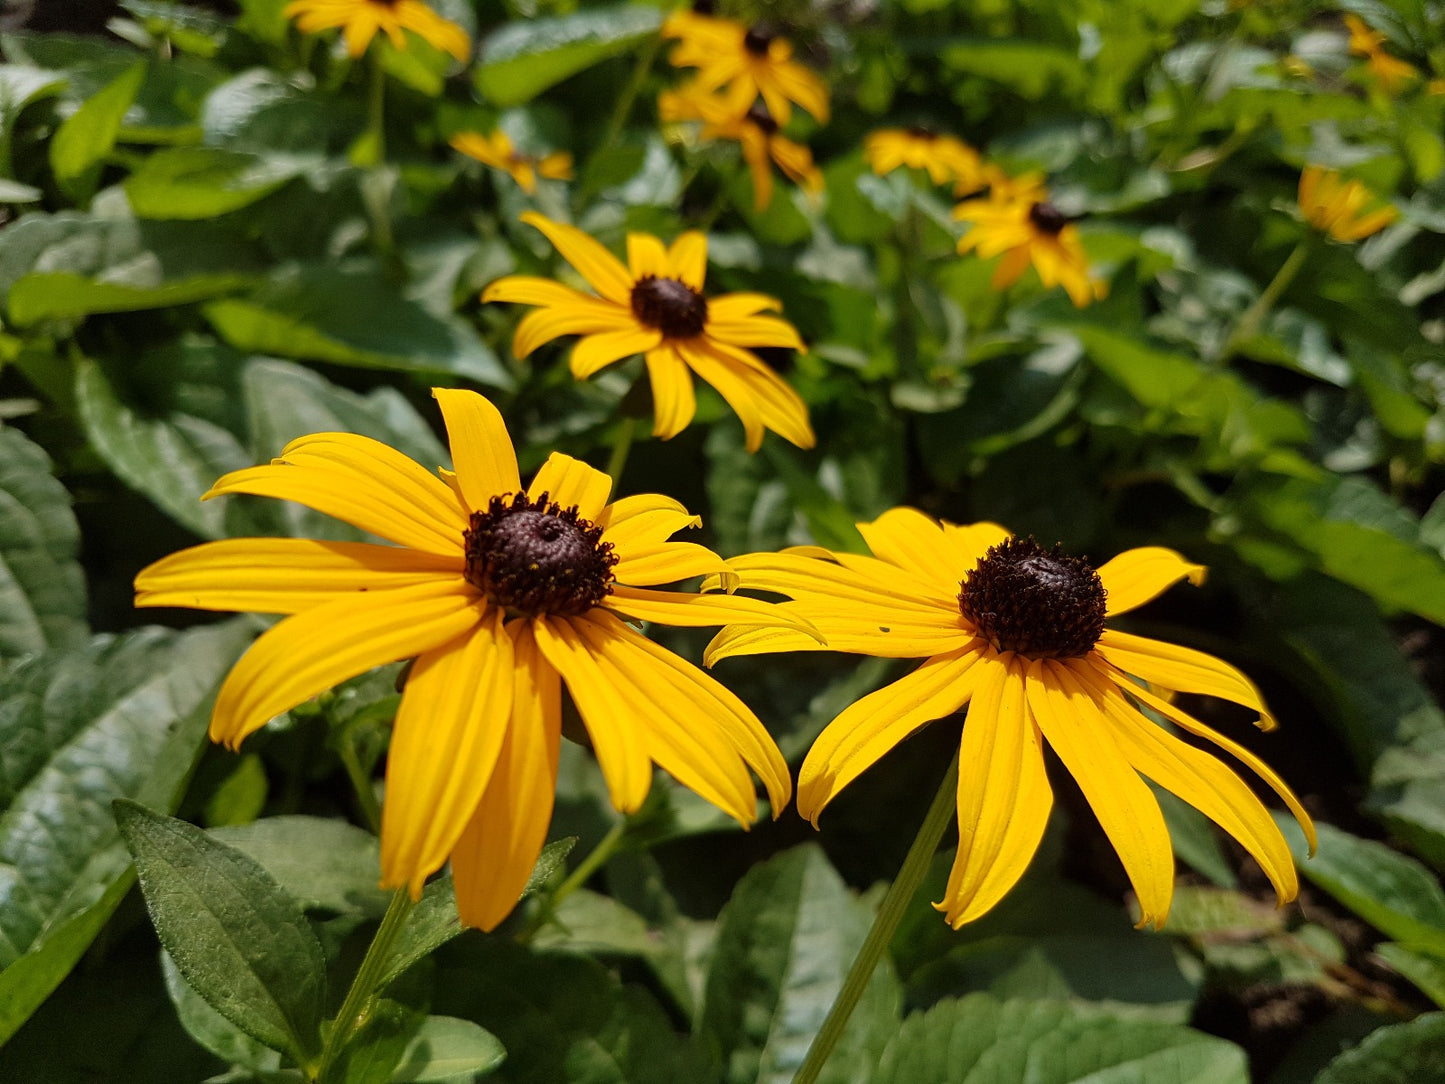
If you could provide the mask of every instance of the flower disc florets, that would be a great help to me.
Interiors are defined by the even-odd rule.
[[[778,131],[779,127],[771,112],[763,101],[759,99],[749,109],[745,118],[767,135],[773,135]]]
[[[706,299],[699,293],[677,279],[643,275],[633,287],[630,298],[631,311],[642,324],[661,331],[667,339],[691,338],[702,334],[707,322],[708,310]]]
[[[998,651],[1013,651],[1031,658],[1074,658],[1088,654],[1104,631],[1106,611],[1106,591],[1097,572],[1086,560],[1063,554],[1058,546],[1046,551],[1032,539],[1011,538],[992,547],[962,581],[958,601],[960,611]]]
[[[1029,213],[1029,220],[1036,228],[1045,233],[1053,235],[1059,234],[1068,224],[1068,218],[1052,204],[1047,202],[1035,202],[1031,207]]]
[[[577,515],[576,507],[563,509],[544,493],[534,500],[521,493],[510,496],[494,496],[484,511],[473,512],[464,536],[465,578],[505,610],[522,616],[579,615],[597,605],[612,592],[613,568],[618,560],[610,543],[601,541],[602,529]]]
[[[755,57],[764,58],[768,56],[770,47],[777,34],[770,26],[764,23],[759,23],[751,26],[745,34],[743,43],[746,50]]]

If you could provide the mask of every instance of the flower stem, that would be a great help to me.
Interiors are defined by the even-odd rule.
[[[615,854],[623,842],[627,832],[629,820],[625,818],[616,822],[594,848],[546,899],[543,904],[530,918],[524,929],[515,937],[518,943],[527,944],[555,913],[563,900],[581,886]]]
[[[636,419],[625,417],[622,421],[612,447],[605,473],[612,479],[615,488],[619,480],[626,464],[635,433]]]
[[[396,891],[349,989],[345,999],[326,1036],[315,1079],[326,1082],[328,1072],[347,1042],[366,1025],[374,1008],[379,981],[390,961],[391,951],[413,905],[413,901],[407,888],[403,886]]]
[[[919,886],[956,808],[958,757],[956,753],[897,875],[881,903],[872,925],[821,1028],[792,1084],[814,1084],[845,1029],[849,1019],[867,986],[880,959],[885,955],[903,915]]]
[[[384,118],[385,74],[378,51],[372,50],[369,67],[370,77],[368,99],[368,114],[367,137],[371,158],[367,164],[378,165],[384,162],[386,156]]]
[[[1261,324],[1303,266],[1310,251],[1313,234],[1308,234],[1293,250],[1260,295],[1241,317],[1222,346],[1216,360],[1219,365],[1227,364],[1233,357],[1242,343],[1257,333]]]
[[[599,146],[610,147],[615,143],[650,70],[662,41],[661,34],[654,34],[644,45],[628,83],[617,100]]]
[[[360,762],[352,732],[348,731],[342,734],[337,745],[339,755],[354,791],[360,808],[368,826],[374,834],[380,834],[381,822],[380,806],[369,775]]]

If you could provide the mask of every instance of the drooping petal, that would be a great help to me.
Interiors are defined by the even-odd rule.
[[[538,309],[530,313],[519,322],[513,338],[513,354],[519,358],[525,358],[541,346],[563,335],[578,334],[598,334],[636,329],[636,319],[627,310],[595,300],[592,304],[557,306]]]
[[[1075,676],[1068,662],[1049,659],[1030,661],[1026,677],[1029,710],[1043,735],[1080,787],[1123,864],[1138,897],[1142,914],[1139,925],[1163,926],[1172,900],[1174,861],[1169,835],[1158,802],[1118,747],[1102,710]]]
[[[820,813],[843,788],[916,729],[960,709],[972,696],[982,673],[976,665],[981,653],[968,647],[929,658],[912,673],[860,699],[830,722],[813,744],[799,773],[797,810],[816,827]]]
[[[609,476],[585,463],[565,454],[553,452],[537,473],[527,490],[528,496],[535,500],[544,494],[564,509],[575,507],[580,518],[593,520],[600,514],[607,502],[613,482]]]
[[[979,676],[962,732],[959,758],[961,767],[957,790],[958,847],[943,900],[935,905],[955,929],[983,915],[999,902],[1025,872],[1041,840],[1052,806],[1052,793],[1045,770],[1041,738],[1027,708],[1024,660],[1010,655],[999,657],[985,656],[978,661]]]
[[[676,591],[657,591],[636,587],[617,585],[603,607],[630,618],[676,627],[755,626],[791,628],[824,643],[822,636],[814,631],[812,624],[793,611],[784,610],[780,605],[740,596],[720,594],[694,594]]]
[[[387,887],[406,887],[416,900],[427,877],[446,861],[471,818],[492,775],[510,721],[514,686],[512,640],[502,630],[503,613],[494,608],[485,620],[456,639],[419,655],[409,675],[394,725],[387,762],[381,837],[382,884]]]
[[[801,64],[791,61],[774,66],[773,74],[780,91],[807,111],[821,124],[827,124],[830,115],[827,89],[818,77]],[[784,123],[783,118],[779,117],[779,124]]]
[[[1189,562],[1173,550],[1152,546],[1132,549],[1118,555],[1099,567],[1098,573],[1107,593],[1107,615],[1111,617],[1131,610],[1148,602],[1184,578],[1197,587],[1204,582],[1207,570],[1204,566]]]
[[[680,340],[673,344],[676,354],[685,361],[688,367],[719,393],[742,422],[745,432],[745,445],[750,454],[760,449],[766,427],[762,408],[748,383],[739,377],[728,364],[707,347],[705,340],[700,338],[692,340]]]
[[[514,640],[514,686],[510,724],[506,729],[497,762],[480,802],[452,853],[452,865],[459,916],[463,924],[490,931],[511,913],[526,885],[547,836],[555,798],[561,727],[560,684],[559,674],[540,656],[529,622],[515,620],[505,630]]]
[[[941,626],[958,621],[957,604],[946,604],[932,598],[932,583],[878,559],[840,553],[831,555],[838,561],[849,560],[847,565],[791,553],[754,553],[730,559],[727,564],[741,577],[741,586],[787,595],[800,601],[838,608],[857,606],[868,620],[876,616],[886,624],[889,614],[916,622],[933,622]]]
[[[603,540],[611,543],[619,556],[624,557],[634,547],[647,547],[664,542],[680,530],[701,526],[701,517],[689,513],[683,505],[671,498],[656,494],[640,494],[622,498],[609,504],[594,522],[604,529]]]
[[[707,262],[707,239],[704,233],[693,230],[684,232],[675,239],[669,249],[667,255],[671,275],[698,293],[702,292],[705,283]]]
[[[739,347],[784,347],[806,353],[807,347],[793,326],[780,318],[762,315],[723,319],[710,315],[706,327],[706,334],[714,340]]]
[[[711,550],[694,543],[667,541],[648,546],[638,545],[631,546],[614,568],[613,573],[619,583],[646,586],[676,582],[698,576],[726,574],[730,571],[725,561]]]
[[[495,280],[483,289],[481,296],[483,302],[511,302],[567,309],[574,307],[587,309],[600,318],[609,313],[623,313],[628,311],[614,302],[588,294],[549,279],[533,276],[514,275]]]
[[[241,740],[273,718],[326,689],[380,665],[421,654],[461,635],[481,620],[483,603],[465,580],[441,581],[388,591],[350,593],[287,618],[261,635],[231,670],[218,693],[210,727],[211,739],[235,748]]]
[[[810,634],[763,628],[731,627],[720,632],[705,650],[704,661],[709,667],[727,657],[781,651],[829,650],[892,658],[919,658],[955,651],[977,641],[970,630],[951,625],[905,620],[881,607],[868,612],[860,608],[830,608],[808,603],[787,602],[778,604],[786,614],[806,619],[822,638],[821,642]]]
[[[1124,672],[1168,690],[1220,697],[1259,712],[1260,729],[1272,729],[1278,724],[1265,705],[1261,693],[1243,673],[1226,663],[1206,653],[1161,641],[1108,629],[1101,636],[1094,650],[1108,662]]]
[[[653,435],[659,439],[666,440],[678,434],[690,424],[696,412],[695,394],[690,370],[671,345],[646,353],[646,364],[655,406],[655,418]]]
[[[491,402],[477,393],[434,387],[433,392],[444,417],[455,474],[466,504],[472,512],[485,509],[492,496],[521,492],[516,455],[501,414]]]
[[[798,447],[811,448],[817,442],[808,418],[807,406],[798,394],[771,369],[750,353],[737,347],[705,337],[678,343],[678,349],[691,368],[725,398],[743,421],[750,451],[756,451],[761,443],[761,431],[753,431],[753,422],[775,432]]]
[[[770,296],[758,293],[741,292],[728,294],[708,299],[709,319],[726,322],[740,320],[765,311],[780,311],[782,306],[779,300]]]
[[[654,329],[633,326],[614,331],[587,335],[574,346],[569,363],[573,377],[578,380],[588,379],[604,368],[622,359],[645,353],[657,347],[662,341],[662,333]]]
[[[460,580],[465,565],[459,546],[451,556],[373,544],[292,539],[246,538],[206,543],[171,554],[140,571],[135,580],[137,607],[169,606],[222,611],[293,614],[334,599],[338,595],[365,591],[374,593],[432,582]]]
[[[521,220],[542,232],[571,266],[576,269],[601,296],[621,306],[629,306],[634,280],[622,263],[597,241],[576,227],[553,221],[535,212],[527,211],[520,216]]]

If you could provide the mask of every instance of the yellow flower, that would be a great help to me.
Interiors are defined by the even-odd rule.
[[[436,475],[382,443],[349,433],[321,433],[294,440],[273,463],[225,474],[204,497],[241,493],[294,501],[346,521],[395,545],[252,538],[207,543],[163,558],[138,575],[136,605],[285,614],[237,663],[218,692],[210,736],[233,747],[270,719],[338,683],[397,659],[415,659],[396,718],[388,757],[381,837],[382,882],[418,895],[427,876],[451,858],[462,922],[490,930],[512,911],[544,842],[553,806],[561,722],[560,687],[565,682],[590,736],[613,803],[622,812],[637,810],[649,791],[653,762],[746,826],[758,812],[749,766],[765,781],[775,817],[791,797],[788,769],[771,738],[739,699],[698,669],[643,637],[628,624],[644,621],[691,627],[755,621],[797,621],[755,600],[650,589],[727,568],[711,550],[667,538],[700,521],[668,497],[639,494],[608,503],[612,479],[576,459],[553,453],[524,491],[501,414],[474,392],[436,389],[456,469]]]
[[[721,91],[734,115],[745,113],[760,94],[777,123],[785,126],[791,117],[791,103],[796,103],[823,124],[829,118],[828,91],[816,75],[793,59],[792,45],[761,23],[750,27],[733,21],[681,10],[670,15],[661,28],[662,36],[681,39],[669,58],[674,67],[697,67],[696,88],[706,93]]]
[[[1379,205],[1379,200],[1358,180],[1344,180],[1338,172],[1311,165],[1304,168],[1299,181],[1298,199],[1302,215],[1311,226],[1342,242],[1356,241],[1372,235],[1398,218],[1398,211],[1389,203],[1364,213],[1366,206]]]
[[[953,210],[953,217],[973,224],[957,245],[960,253],[974,251],[983,259],[1003,254],[991,280],[994,289],[1003,290],[1017,281],[1032,262],[1044,286],[1062,285],[1078,308],[1107,295],[1107,283],[1090,277],[1087,259],[1076,228],[1049,200],[1040,175],[1032,174],[1015,179],[995,176],[987,196],[962,202]]]
[[[451,139],[450,144],[454,149],[491,167],[508,173],[529,196],[535,194],[538,176],[549,179],[572,180],[572,155],[563,151],[540,156],[523,153],[517,150],[509,136],[499,129],[488,135],[474,132],[459,133]]]
[[[706,140],[726,140],[738,142],[751,176],[755,208],[761,212],[769,206],[774,191],[770,160],[813,198],[823,190],[823,179],[808,148],[784,137],[764,102],[758,101],[742,115],[734,114],[725,98],[689,87],[663,92],[659,99],[660,114],[665,121],[703,121],[701,137]]]
[[[684,430],[696,413],[692,373],[714,387],[743,421],[749,452],[759,449],[766,428],[801,448],[813,447],[815,439],[803,400],[771,369],[745,347],[775,346],[807,351],[795,329],[782,319],[763,313],[781,309],[778,300],[751,292],[704,298],[707,241],[704,234],[692,230],[680,235],[668,249],[651,234],[628,234],[626,266],[583,231],[527,211],[520,219],[540,230],[597,293],[592,295],[537,276],[508,276],[491,283],[482,293],[482,302],[503,301],[542,306],[519,322],[512,352],[521,359],[561,335],[583,335],[573,349],[569,365],[575,378],[583,381],[617,360],[644,354],[656,408],[654,435],[665,440]]]
[[[1146,708],[1235,755],[1263,778],[1284,799],[1314,845],[1313,825],[1284,781],[1254,755],[1174,705],[1171,691],[1218,696],[1255,710],[1265,730],[1275,725],[1253,684],[1235,668],[1202,652],[1106,628],[1106,619],[1133,610],[1181,579],[1201,583],[1205,570],[1165,548],[1131,549],[1098,568],[985,523],[963,526],[938,522],[911,508],[896,508],[859,528],[874,556],[834,553],[814,546],[730,560],[742,586],[790,596],[781,608],[813,622],[827,646],[787,630],[727,628],[709,646],[704,660],[782,650],[832,650],[925,661],[909,675],[853,704],[825,727],[806,758],[798,780],[798,810],[816,825],[820,813],[841,790],[914,730],[971,704],[961,739],[957,809],[960,844],[940,909],[955,928],[989,911],[1022,875],[1039,843],[1053,803],[1042,748],[1051,747],[1080,787],[1121,859],[1140,902],[1143,924],[1163,925],[1172,900],[1173,858],[1165,820],[1141,774],[1193,805],[1237,839],[1260,864],[1284,904],[1298,893],[1297,875],[1284,837],[1259,799],[1231,768],[1146,718]]]
[[[882,129],[870,133],[865,139],[864,156],[875,174],[884,175],[902,166],[926,171],[934,184],[944,184],[952,180],[958,192],[967,192],[981,187],[985,179],[979,152],[953,136],[937,133],[921,126],[898,129]]]
[[[1385,34],[1370,27],[1356,15],[1347,12],[1343,17],[1349,32],[1349,49],[1354,54],[1366,58],[1368,67],[1387,94],[1395,95],[1404,84],[1419,77],[1419,73],[1413,65],[1390,54],[1382,46],[1387,39]]]
[[[411,31],[434,47],[465,61],[470,52],[470,40],[461,26],[440,16],[419,0],[291,0],[283,10],[284,15],[294,20],[298,29],[311,35],[328,29],[341,28],[351,57],[361,57],[377,32],[384,32],[397,49],[406,49],[405,29]]]

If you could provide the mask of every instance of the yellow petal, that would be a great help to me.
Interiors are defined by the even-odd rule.
[[[739,377],[728,364],[706,348],[704,339],[681,340],[673,344],[677,355],[685,361],[689,368],[716,390],[739,418],[744,427],[746,450],[753,454],[760,448],[766,428],[761,407],[747,382]]]
[[[770,429],[798,447],[811,448],[817,442],[808,419],[807,408],[801,397],[774,372],[750,353],[725,343],[704,337],[678,342],[677,349],[689,366],[722,395],[744,423],[748,450],[754,453],[761,444],[763,428]]]
[[[666,250],[659,239],[649,234],[637,233],[628,233],[627,238],[628,268],[634,283],[645,277],[664,278],[671,277],[669,263]]]
[[[662,341],[662,334],[654,329],[633,326],[613,331],[588,334],[574,346],[570,361],[570,366],[573,377],[578,380],[585,380],[604,368],[622,359],[644,353],[657,347]]]
[[[543,494],[564,509],[575,508],[582,519],[593,520],[603,511],[613,482],[609,476],[570,456],[553,452],[537,473],[526,492],[534,500],[540,499]]]
[[[668,497],[656,494],[640,494],[619,499],[608,505],[594,522],[604,529],[603,540],[611,543],[618,554],[623,557],[634,546],[646,547],[664,542],[679,530],[701,526],[701,517],[690,514],[682,504]]]
[[[136,607],[170,606],[226,611],[291,614],[319,605],[347,592],[381,591],[439,581],[459,581],[465,568],[459,546],[455,554],[441,555],[416,550],[363,543],[259,538],[210,542],[173,553],[142,570],[136,578]]]
[[[664,542],[652,545],[633,545],[612,570],[619,584],[650,585],[676,582],[698,576],[725,574],[729,571],[725,561],[711,550],[693,543],[677,542]]]
[[[514,682],[511,638],[502,632],[502,612],[494,609],[486,620],[457,639],[419,655],[409,675],[395,721],[388,755],[381,835],[382,886],[407,887],[413,899],[418,898],[426,878],[445,863],[474,812],[492,774],[510,720]]]
[[[526,357],[541,346],[563,335],[578,334],[595,334],[636,329],[636,320],[629,311],[594,299],[589,305],[570,304],[539,309],[530,313],[519,322],[513,340],[513,353],[519,358]]]
[[[489,284],[482,292],[481,299],[484,303],[495,302],[507,302],[565,308],[576,307],[587,309],[596,315],[626,311],[615,303],[577,290],[549,279],[532,276],[515,275],[503,277]]]
[[[601,296],[619,305],[630,306],[630,298],[634,280],[622,263],[594,239],[580,229],[550,220],[538,213],[529,211],[520,216],[521,220],[542,232],[571,266],[576,269]]]
[[[945,541],[950,566],[956,569],[959,583],[985,557],[988,549],[1010,538],[1009,532],[997,524],[986,521],[970,525],[943,524]]]
[[[872,553],[880,559],[909,571],[922,578],[952,585],[953,594],[957,593],[957,583],[968,569],[949,561],[950,548],[945,545],[943,527],[936,520],[912,508],[898,507],[889,510],[872,522],[863,522],[856,525]]]
[[[667,257],[671,275],[695,291],[701,293],[705,284],[707,261],[707,236],[699,231],[687,231],[677,237],[668,250]]]
[[[463,924],[491,931],[509,915],[522,894],[547,836],[553,808],[558,768],[561,720],[559,675],[540,655],[528,621],[514,621],[506,630],[514,638],[514,686],[511,723],[505,730],[502,747],[487,787],[451,857],[459,916]]]
[[[1164,689],[1220,697],[1259,712],[1259,724],[1262,729],[1272,729],[1278,724],[1266,707],[1259,691],[1242,672],[1211,655],[1185,647],[1109,629],[1104,632],[1095,646],[1095,652],[1118,669]]]
[[[791,628],[822,642],[822,638],[808,621],[776,604],[739,596],[716,594],[705,595],[674,591],[657,591],[618,585],[604,604],[606,608],[634,619],[678,627],[705,627],[725,625],[780,627]]]
[[[232,669],[218,693],[210,727],[211,738],[235,748],[243,738],[273,718],[326,689],[381,665],[420,654],[459,636],[480,621],[483,604],[465,581],[431,583],[389,591],[348,594],[287,618],[261,635]]]
[[[720,319],[710,315],[706,325],[706,334],[712,339],[739,347],[783,347],[807,353],[806,345],[792,325],[781,319],[769,316],[753,316],[730,319]]]
[[[676,351],[671,346],[649,352],[646,356],[646,364],[655,406],[655,421],[653,435],[664,440],[669,439],[685,429],[695,416],[696,404],[691,372]]]
[[[1098,573],[1107,593],[1107,615],[1112,616],[1126,612],[1146,603],[1184,578],[1197,587],[1203,584],[1207,572],[1205,566],[1189,562],[1173,550],[1153,546],[1132,549],[1118,555],[1100,567]]]
[[[520,492],[521,488],[515,452],[501,414],[489,400],[474,392],[440,388],[434,388],[433,393],[443,413],[454,467],[458,483],[470,512],[486,509],[491,497]]]
[[[920,726],[954,712],[968,702],[982,673],[977,666],[980,652],[967,648],[931,657],[909,675],[860,699],[830,722],[815,741],[800,769],[797,804],[799,813],[817,826],[820,813],[844,787]]]
[[[932,598],[929,582],[877,559],[841,554],[832,555],[838,560],[849,559],[848,568],[835,562],[789,553],[754,553],[730,559],[727,564],[740,576],[741,586],[788,595],[800,601],[837,608],[858,606],[859,616],[885,624],[894,616],[913,622],[933,622],[941,626],[959,620],[957,607]]]
[[[765,311],[780,311],[782,307],[780,300],[767,295],[746,292],[728,294],[708,299],[709,318],[725,322],[740,320]]]
[[[767,627],[731,626],[719,632],[704,650],[703,664],[710,668],[723,659],[739,656],[781,652],[839,650],[831,645],[805,633],[794,630]]]

